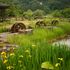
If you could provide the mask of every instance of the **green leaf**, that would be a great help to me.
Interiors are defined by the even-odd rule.
[[[48,62],[44,62],[41,64],[41,68],[48,69],[49,69],[53,70],[54,68],[54,67],[51,63],[47,61]]]

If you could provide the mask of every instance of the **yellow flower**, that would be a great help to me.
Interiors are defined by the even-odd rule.
[[[10,53],[10,56],[14,56],[15,54],[14,53]]]
[[[8,66],[7,69],[10,70],[14,67],[12,66]]]
[[[60,63],[56,63],[55,66],[56,67],[60,66]]]
[[[1,55],[6,55],[6,52],[2,52]]]
[[[3,59],[7,58],[6,53],[7,52],[3,52],[2,51],[1,56]]]
[[[3,62],[5,65],[8,61],[9,60],[4,60]]]
[[[58,60],[63,61],[63,58],[58,58]]]
[[[2,58],[5,59],[8,57],[6,55],[2,55]]]

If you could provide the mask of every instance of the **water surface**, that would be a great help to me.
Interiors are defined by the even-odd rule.
[[[54,46],[56,44],[57,45],[61,44],[59,45],[68,45],[66,46],[70,47],[70,38],[65,39],[61,40],[60,40],[56,42],[53,43]]]

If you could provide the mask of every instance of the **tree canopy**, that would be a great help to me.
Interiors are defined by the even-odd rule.
[[[55,10],[60,10],[66,8],[70,8],[70,0],[0,0],[0,3],[6,3],[10,5],[10,12],[9,10],[10,15],[14,15],[13,14],[16,15],[18,14],[18,15],[23,13],[23,12],[28,10],[29,9],[33,11],[36,11],[38,9],[42,10],[47,13],[51,12]],[[17,14],[15,13],[16,11],[17,13]],[[10,13],[14,13],[12,14]]]

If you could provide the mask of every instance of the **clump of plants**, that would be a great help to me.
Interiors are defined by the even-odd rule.
[[[21,42],[20,44],[22,45],[17,48],[13,48],[14,50],[13,52],[12,50],[9,52],[1,52],[0,57],[1,58],[0,63],[0,69],[3,70],[19,70],[17,69],[24,70],[44,70],[42,69],[48,70],[46,69],[50,70],[48,69],[52,70],[56,69],[54,70],[60,70],[64,69],[65,70],[69,70],[70,66],[69,67],[70,63],[70,58],[69,60],[70,56],[70,50],[67,50],[69,49],[65,47],[67,46],[60,46],[62,45],[58,46],[52,46],[48,44],[44,41],[45,42],[39,42],[39,41],[36,43],[33,42],[29,43],[27,41],[27,44],[23,44],[23,46]]]
[[[62,28],[66,34],[70,34],[70,25],[67,21],[67,23],[62,24],[64,23],[62,23],[58,25],[58,26]]]

